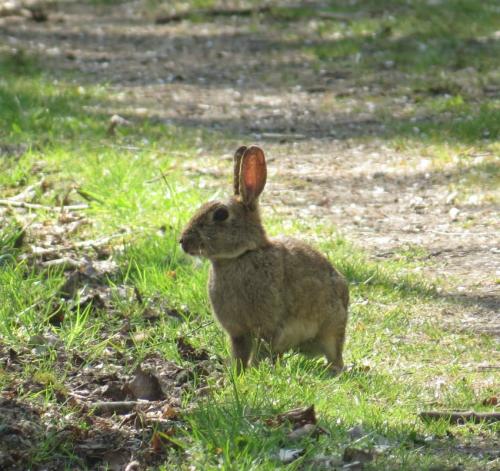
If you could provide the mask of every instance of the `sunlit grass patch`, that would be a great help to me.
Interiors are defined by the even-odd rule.
[[[388,131],[399,136],[406,136],[410,138],[439,143],[444,141],[448,143],[462,143],[469,144],[483,142],[483,146],[494,145],[500,132],[500,113],[495,104],[483,104],[479,106],[471,103],[465,104],[460,97],[450,98],[432,99],[421,104],[421,110],[418,115],[388,122]]]
[[[74,139],[83,136],[95,135],[103,123],[86,113],[84,107],[96,98],[98,87],[90,90],[75,84],[71,84],[51,78],[44,74],[37,61],[24,53],[18,52],[12,55],[2,56],[2,67],[6,73],[2,74],[0,81],[0,99],[2,119],[1,134],[9,141],[18,141],[28,139],[30,144],[46,144],[56,140],[60,142],[70,138]]]

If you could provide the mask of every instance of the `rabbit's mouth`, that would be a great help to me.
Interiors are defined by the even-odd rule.
[[[181,246],[183,251],[189,255],[194,256],[204,256],[204,249],[203,244],[197,243],[194,240],[187,236],[182,236],[179,242]]]
[[[194,256],[195,255],[201,255],[202,251],[201,248],[190,245],[183,240],[181,239],[180,243],[183,250],[186,254]]]
[[[202,257],[215,260],[222,260],[235,259],[251,250],[251,248],[245,247],[229,250],[219,251],[215,250],[209,245],[199,241],[195,242],[191,240],[183,237],[179,241],[184,252],[189,255],[194,256]]]

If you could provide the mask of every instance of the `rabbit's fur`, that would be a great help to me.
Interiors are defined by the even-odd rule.
[[[294,239],[269,240],[261,223],[257,199],[265,186],[267,173],[264,153],[259,147],[239,148],[234,157],[234,196],[226,202],[215,201],[204,204],[194,215],[183,231],[180,241],[184,252],[208,258],[211,262],[208,290],[212,306],[216,317],[231,339],[233,357],[239,369],[249,364],[257,340],[263,340],[272,352],[281,353],[292,348],[325,355],[333,370],[339,370],[343,368],[342,352],[345,334],[349,296],[347,283],[323,255],[308,245]]]

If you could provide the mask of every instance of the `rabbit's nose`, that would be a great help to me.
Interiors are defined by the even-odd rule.
[[[184,251],[184,252],[188,253],[188,238],[184,236],[182,236],[179,240],[179,242],[181,246]]]

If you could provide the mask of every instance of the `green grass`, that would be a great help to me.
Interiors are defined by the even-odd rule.
[[[228,358],[228,347],[223,332],[213,323],[206,294],[207,264],[189,258],[180,251],[177,242],[180,229],[198,204],[215,195],[213,181],[202,191],[199,176],[182,171],[186,162],[196,162],[196,146],[201,132],[135,120],[132,126],[118,129],[115,137],[107,135],[108,119],[101,104],[113,99],[112,90],[56,79],[24,53],[1,58],[0,97],[0,136],[3,154],[0,164],[0,197],[10,197],[41,180],[47,180],[47,191],[36,190],[35,202],[53,207],[67,193],[73,203],[89,202],[85,215],[91,221],[72,236],[78,239],[103,237],[124,229],[132,232],[115,243],[119,272],[105,285],[136,287],[145,299],[161,299],[183,314],[183,322],[162,314],[153,326],[144,317],[145,307],[115,292],[113,313],[100,308],[59,306],[65,316],[59,326],[50,322],[66,276],[61,268],[40,268],[20,259],[26,247],[20,239],[25,222],[12,211],[0,231],[0,335],[5,347],[34,350],[31,362],[16,370],[0,367],[1,389],[14,387],[18,398],[26,403],[53,407],[66,392],[65,380],[79,370],[70,358],[81,357],[85,365],[107,362],[107,351],[129,358],[122,367],[129,374],[143,359],[155,354],[185,365],[174,343],[181,334],[216,358]],[[474,442],[493,443],[499,426],[483,424],[450,425],[442,421],[423,423],[416,415],[425,408],[491,410],[481,402],[495,394],[494,374],[479,370],[477,364],[492,364],[498,348],[491,337],[445,326],[439,313],[463,309],[461,305],[440,295],[439,287],[417,275],[428,254],[411,245],[384,262],[373,262],[366,253],[337,235],[334,228],[309,222],[286,229],[305,238],[324,241],[317,244],[349,279],[352,303],[345,356],[354,369],[333,379],[326,374],[323,361],[290,354],[273,366],[267,361],[238,378],[224,360],[221,374],[207,377],[212,388],[206,398],[196,398],[196,386],[184,392],[184,405],[192,403],[173,437],[178,448],[171,448],[160,469],[273,470],[284,466],[276,458],[279,448],[302,448],[305,453],[287,469],[317,469],[314,459],[321,455],[339,457],[350,443],[349,428],[360,424],[365,435],[356,445],[366,448],[384,447],[374,463],[366,465],[366,469],[444,469],[459,465],[467,469],[485,469],[489,457],[459,451],[459,445]],[[317,46],[312,50],[322,64],[383,46],[381,55],[372,54],[358,69],[371,68],[381,61],[394,60],[414,75],[458,61],[459,43],[464,38],[493,31],[488,1],[482,9],[471,9],[471,2],[445,2],[453,7],[451,16],[436,6],[436,21],[426,23],[422,5],[413,16],[404,2],[384,2],[393,6],[395,19],[377,9],[379,2],[368,2],[374,16],[351,26],[354,36],[331,47]],[[476,105],[472,98],[455,92],[448,97],[426,96],[415,101],[416,110],[431,119],[418,124],[421,133],[417,139],[402,123],[390,145],[416,150],[428,141],[430,157],[437,168],[458,150],[490,147],[500,124],[495,102]],[[270,428],[264,420],[290,408],[314,404],[324,434],[289,444],[286,427]],[[70,442],[50,433],[34,445],[31,464],[38,467],[60,455],[69,469],[80,464]],[[483,180],[495,182],[496,163],[486,160],[460,184],[481,187]],[[481,46],[473,47],[464,58],[488,77],[492,55]],[[234,147],[232,138],[218,134],[202,133],[209,155]],[[127,321],[133,333],[145,333],[144,337],[131,343],[116,335]],[[417,43],[422,36],[437,44],[434,52],[418,51]],[[280,233],[285,223],[267,212],[270,232]],[[35,222],[54,223],[54,214],[37,210]],[[50,333],[57,343],[37,345],[35,336]],[[380,30],[390,25],[396,39],[379,39]],[[69,401],[57,406],[69,417],[74,411]],[[419,74],[420,87],[428,90],[433,84]],[[76,426],[82,433],[91,426],[84,421]],[[326,21],[322,35],[330,34],[332,25]],[[490,143],[479,141],[488,128]],[[461,157],[464,167],[470,170],[466,153]],[[461,34],[450,39],[450,27]],[[367,34],[376,34],[368,43],[362,39]],[[66,423],[54,424],[61,431]],[[452,113],[451,121],[442,113]]]

